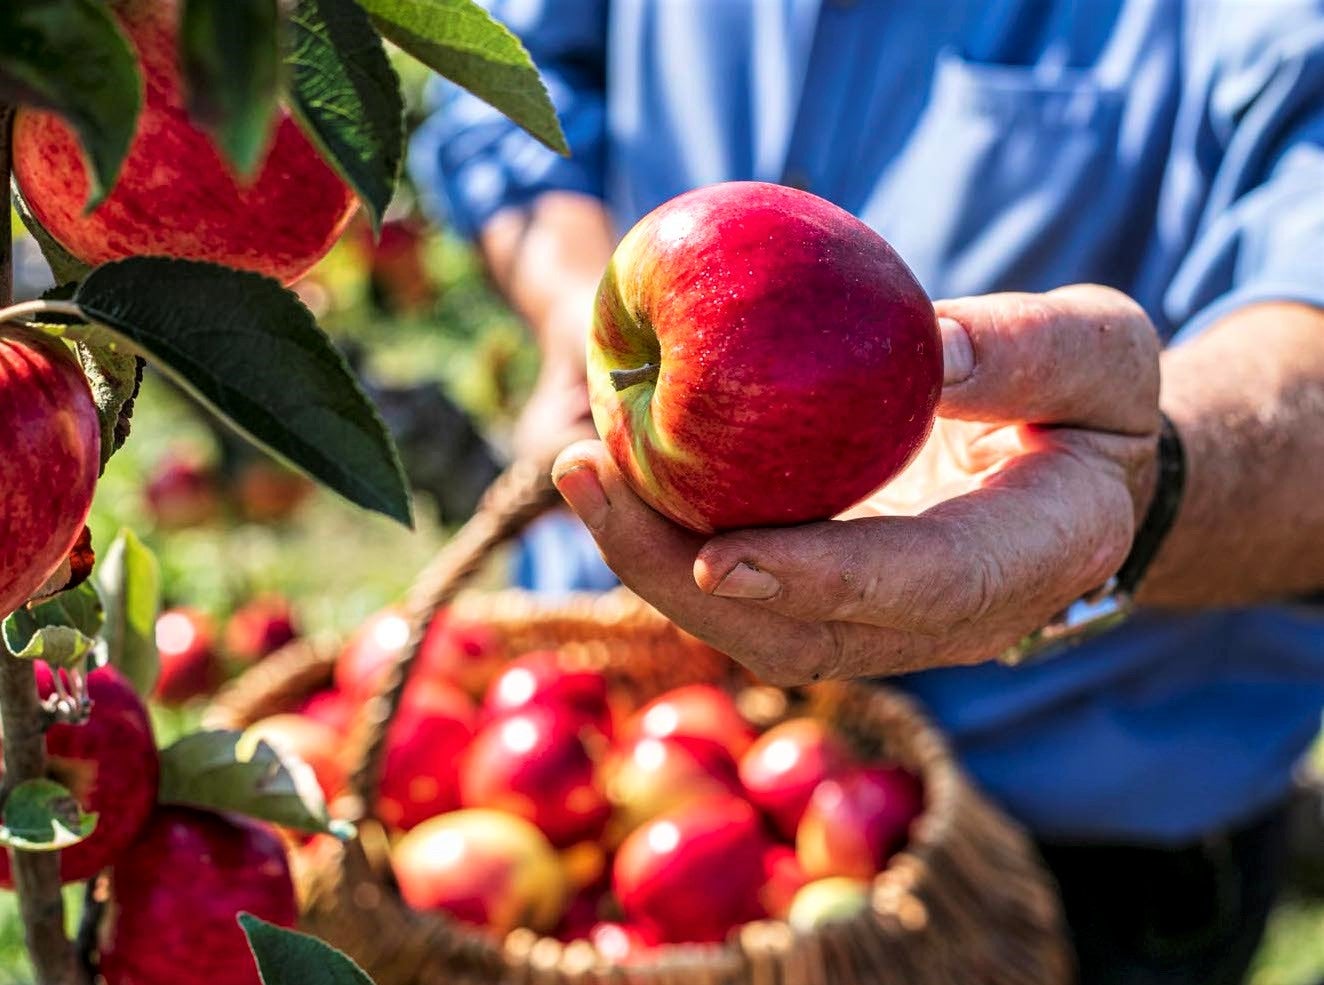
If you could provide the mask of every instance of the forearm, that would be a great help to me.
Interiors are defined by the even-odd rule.
[[[1254,305],[1233,313],[1194,342],[1164,353],[1161,403],[1183,437],[1188,463],[1186,490],[1177,520],[1142,587],[1139,598],[1144,604],[1163,606],[1227,605],[1299,597],[1324,588],[1324,310],[1288,303]]]
[[[606,207],[596,198],[570,192],[549,192],[535,199],[527,209],[508,209],[497,214],[481,231],[480,247],[493,278],[508,300],[530,324],[546,357],[559,357],[582,364],[584,341],[594,293],[616,242]]]

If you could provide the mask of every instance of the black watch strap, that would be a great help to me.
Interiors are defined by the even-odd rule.
[[[1157,476],[1153,498],[1136,534],[1130,551],[1115,577],[1116,590],[1128,596],[1133,595],[1170,530],[1176,517],[1184,492],[1186,477],[1186,460],[1184,448],[1177,430],[1167,415],[1161,413],[1161,425],[1157,454]]]

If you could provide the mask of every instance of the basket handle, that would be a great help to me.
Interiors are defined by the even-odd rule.
[[[389,726],[398,711],[405,688],[435,614],[459,593],[495,549],[521,532],[530,523],[561,500],[552,482],[550,462],[526,460],[513,463],[491,485],[473,516],[444,545],[414,581],[405,598],[405,615],[410,627],[409,639],[397,658],[378,693],[365,705],[356,738],[359,744],[349,761],[356,764],[348,783],[349,795],[338,803],[338,814],[355,823],[373,816]]]

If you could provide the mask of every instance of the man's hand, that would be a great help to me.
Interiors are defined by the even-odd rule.
[[[675,526],[647,507],[626,485],[600,443],[584,441],[563,451],[553,471],[559,490],[595,536],[606,560],[625,583],[684,628],[741,661],[767,682],[789,685],[979,662],[998,654],[1080,595],[1104,582],[1121,565],[1151,493],[1158,428],[1159,340],[1147,317],[1130,299],[1112,289],[1080,285],[1040,295],[1004,294],[938,303],[944,342],[945,384],[936,427],[915,461],[894,482],[843,518],[791,528],[735,531],[708,539]]]

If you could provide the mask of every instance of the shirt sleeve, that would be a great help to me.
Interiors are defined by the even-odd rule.
[[[1174,275],[1163,302],[1169,323],[1183,327],[1179,336],[1191,336],[1233,310],[1258,301],[1289,300],[1324,306],[1324,1],[1209,5],[1193,0],[1194,36],[1204,43],[1204,55],[1187,58],[1203,89],[1203,110],[1197,122],[1184,121],[1194,131],[1189,158],[1173,162],[1210,185],[1194,241]],[[1215,167],[1202,168],[1201,157],[1218,161]]]
[[[548,149],[490,106],[458,87],[437,78],[429,85],[427,96],[430,113],[412,137],[409,150],[409,170],[425,207],[465,235],[473,238],[492,215],[506,207],[521,205],[548,190],[570,190],[601,197],[603,184],[606,18],[606,0],[479,0],[484,6],[522,40],[546,83],[572,153],[567,159]]]

